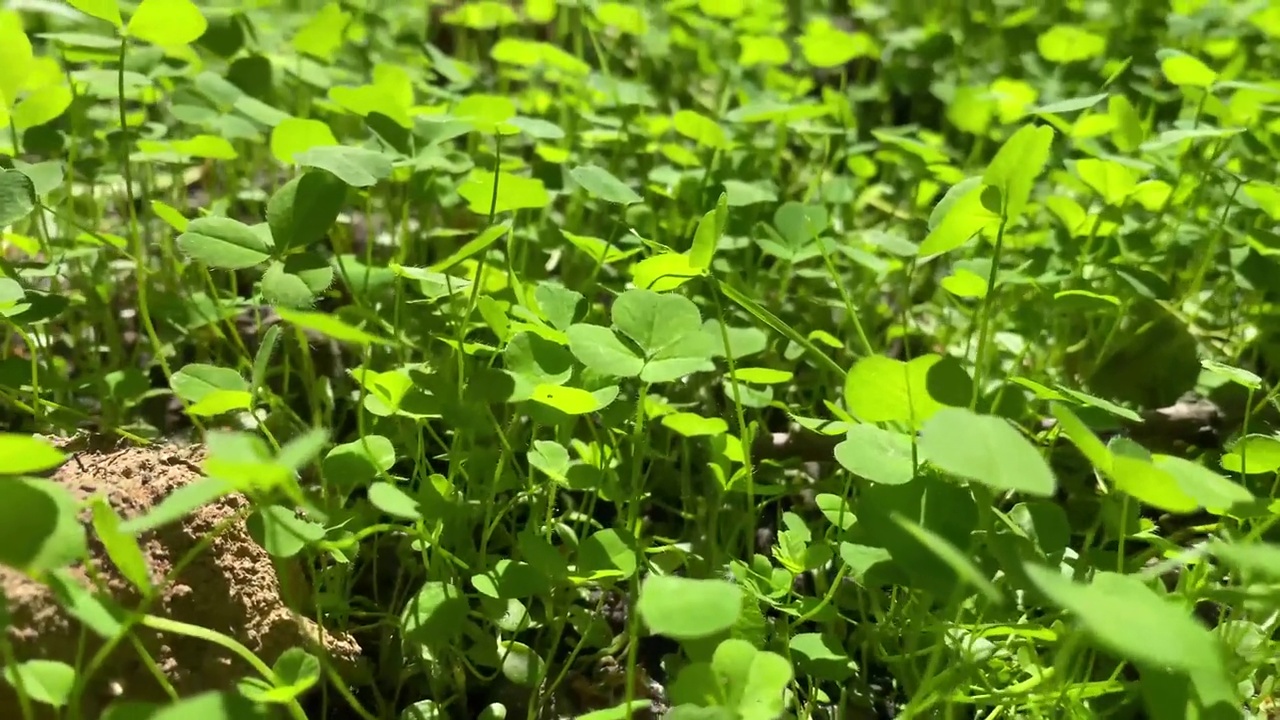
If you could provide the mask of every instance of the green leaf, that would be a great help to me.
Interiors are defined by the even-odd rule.
[[[574,246],[594,261],[609,264],[621,261],[640,252],[642,248],[638,247],[627,249],[619,249],[600,239],[595,237],[579,235],[560,228],[560,233]]]
[[[299,165],[327,170],[343,182],[353,187],[369,187],[390,176],[393,170],[392,161],[383,153],[358,147],[335,145],[319,145],[293,154],[293,162]]]
[[[758,650],[744,639],[730,638],[720,643],[712,655],[711,669],[720,682],[725,704],[736,710],[737,717],[743,720],[774,720],[784,715],[787,704],[786,688],[793,680],[793,668],[786,658],[772,652]]]
[[[1280,470],[1280,439],[1270,435],[1249,434],[1237,441],[1230,447],[1230,452],[1223,455],[1219,461],[1223,469],[1233,473],[1254,474],[1269,474]]]
[[[1112,140],[1122,152],[1134,152],[1139,148],[1146,138],[1146,131],[1141,119],[1131,102],[1124,95],[1113,95],[1108,100],[1108,114],[1115,120],[1116,125],[1111,134]]]
[[[282,320],[305,329],[309,329],[336,340],[361,345],[374,344],[393,345],[392,341],[372,334],[350,325],[335,317],[321,312],[281,308],[276,311]]]
[[[1000,218],[983,203],[985,187],[978,178],[970,178],[951,187],[930,218],[930,231],[918,248],[917,253],[921,258],[942,254],[961,247],[980,232],[999,223]]]
[[[836,68],[847,64],[860,57],[879,56],[879,49],[871,36],[864,32],[848,33],[833,26],[828,23],[824,26],[812,22],[799,40],[800,48],[805,60],[814,67],[823,68]],[[711,5],[715,0],[705,0],[706,4]]]
[[[1093,158],[1086,158],[1074,162],[1075,170],[1082,180],[1109,204],[1117,207],[1123,205],[1126,199],[1135,191],[1138,181],[1137,173],[1131,168],[1116,161]]]
[[[545,281],[538,284],[534,294],[537,306],[543,317],[556,329],[566,331],[573,323],[584,297],[581,293],[567,288],[557,282]]]
[[[277,714],[271,705],[256,703],[241,693],[230,691],[210,691],[186,697],[172,702],[145,715],[145,720],[269,720]],[[122,718],[119,720],[144,720],[141,718]]]
[[[329,126],[321,120],[288,117],[278,123],[272,130],[270,140],[271,151],[278,161],[284,164],[294,163],[298,154],[315,148],[337,146],[338,142]]]
[[[356,440],[335,446],[326,455],[321,466],[325,481],[344,488],[360,486],[376,477],[378,473],[389,470],[396,461],[395,449],[390,440],[380,435],[366,435]]]
[[[1109,470],[1105,471],[1115,484],[1117,489],[1150,506],[1174,513],[1191,513],[1200,507],[1199,502],[1185,491],[1177,476],[1146,458],[1111,452],[1111,462]]]
[[[188,229],[190,221],[180,212],[176,209],[160,200],[151,200],[150,205],[154,214],[179,233],[184,232]]]
[[[719,579],[698,579],[674,576],[650,575],[642,582],[637,607],[641,618],[652,632],[680,640],[693,640],[719,634],[733,627],[741,613],[742,589],[736,585]]]
[[[368,489],[368,497],[371,504],[384,513],[407,520],[418,520],[422,518],[422,511],[417,500],[412,497],[399,487],[389,482],[379,481],[373,483]]]
[[[778,198],[776,193],[770,185],[764,181],[751,183],[738,180],[725,180],[722,184],[724,188],[727,204],[732,207],[738,207],[764,203],[776,202]]]
[[[659,383],[674,382],[694,373],[714,371],[715,367],[701,349],[686,356],[663,357],[652,359],[646,363],[640,374],[640,380],[652,384]],[[698,338],[701,347],[710,349],[710,343],[704,338]]]
[[[728,423],[721,418],[709,418],[690,412],[679,412],[662,416],[661,424],[684,437],[696,437],[724,435],[728,430]]]
[[[406,706],[401,712],[397,720],[446,720],[446,716],[438,703],[432,700],[420,700]],[[492,720],[505,720],[500,717]],[[505,706],[500,705],[505,710]]]
[[[1040,53],[1045,59],[1055,63],[1069,63],[1087,60],[1102,55],[1106,49],[1106,37],[1088,31],[1076,25],[1059,24],[1052,27],[1037,38],[1037,46]]]
[[[678,133],[694,141],[698,144],[717,149],[725,149],[729,146],[728,137],[723,128],[713,120],[695,111],[687,110],[679,110],[673,118],[673,126]]]
[[[877,568],[886,566],[892,559],[891,553],[885,548],[842,542],[840,546],[840,558],[851,571],[850,577],[860,585],[867,586],[867,576]]]
[[[4,677],[10,686],[16,689],[20,685],[30,698],[40,703],[61,708],[69,702],[76,678],[76,670],[66,663],[50,660],[36,659],[4,667]]]
[[[840,639],[829,633],[799,633],[791,637],[788,643],[788,647],[799,668],[818,678],[828,680],[845,681],[856,672],[856,666],[843,648]]]
[[[727,357],[731,354],[734,360],[738,360],[764,351],[768,345],[768,335],[761,329],[754,327],[722,327],[718,321],[711,319],[704,323],[703,330],[711,340],[715,357]]]
[[[12,116],[13,123],[19,131],[48,123],[61,116],[68,108],[74,99],[71,90],[65,83],[56,85],[46,85],[28,93],[15,107]]]
[[[127,616],[126,611],[110,598],[96,593],[86,586],[90,581],[81,582],[69,568],[61,568],[47,573],[44,577],[44,581],[60,606],[70,615],[78,620],[88,629],[103,639],[112,640],[120,636],[125,631],[121,619]]]
[[[281,685],[266,695],[269,700],[275,702],[289,702],[317,684],[321,675],[321,665],[319,659],[302,648],[294,647],[284,651],[271,667]]]
[[[573,356],[570,351],[560,345],[532,332],[523,331],[513,336],[504,350],[504,368],[518,381],[510,401],[517,402],[529,399],[534,388],[542,384],[561,385],[569,380],[573,372]]]
[[[1029,112],[1042,115],[1052,115],[1076,112],[1090,108],[1109,97],[1107,92],[1086,97],[1066,99],[1032,108]]]
[[[1161,59],[1161,70],[1172,84],[1184,87],[1191,87],[1206,88],[1214,84],[1218,78],[1218,74],[1198,59],[1185,53],[1175,52]]]
[[[458,188],[458,192],[468,203],[469,209],[474,213],[487,216],[492,206],[494,214],[522,209],[540,209],[546,207],[552,200],[543,182],[537,178],[524,177],[501,171],[496,175],[489,171],[473,170],[467,180]]]
[[[295,477],[295,469],[276,461],[265,441],[260,437],[244,431],[210,430],[205,437],[208,454],[203,464],[203,470],[208,477],[224,481],[238,491],[266,492],[278,487],[286,487]]]
[[[506,126],[518,128],[522,133],[539,140],[559,140],[565,137],[564,129],[553,123],[539,118],[516,116],[511,118],[506,122]]]
[[[53,160],[36,163],[25,163],[18,159],[15,163],[15,168],[27,175],[32,180],[37,197],[43,197],[62,187],[66,176],[63,163],[57,160]],[[28,100],[33,96],[27,95]]]
[[[175,141],[170,146],[175,153],[194,158],[202,158],[222,160],[234,160],[239,156],[233,145],[224,137],[212,135],[198,135],[194,137]]]
[[[190,403],[200,402],[206,397],[219,390],[234,391],[249,391],[249,385],[239,372],[232,369],[205,364],[195,363],[184,366],[171,377],[171,388],[178,397]]]
[[[625,702],[612,707],[593,711],[577,716],[577,720],[626,720],[641,714],[652,706],[652,700],[646,699],[637,699],[629,703]],[[480,720],[495,720],[492,718],[482,718]]]
[[[1001,193],[1003,214],[1010,222],[1020,217],[1030,196],[1034,181],[1044,169],[1053,139],[1053,129],[1047,126],[1036,126],[1028,124],[1022,127],[1005,142],[990,163],[982,179],[985,184],[999,189]]]
[[[683,253],[661,253],[647,258],[631,266],[630,272],[637,287],[658,292],[665,292],[675,289],[691,279],[703,275],[706,268],[695,267],[689,256]]]
[[[33,49],[29,38],[23,29],[21,15],[4,9],[0,14],[0,121],[7,122],[6,118],[8,111],[14,107],[17,101],[19,92],[30,82],[30,76],[34,63]]]
[[[141,516],[129,519],[121,525],[122,531],[136,536],[180,520],[197,509],[235,491],[231,484],[223,480],[209,477],[205,477],[178,488]]]
[[[1056,308],[1061,308],[1060,312],[1110,312],[1122,306],[1119,299],[1113,296],[1103,295],[1085,290],[1065,290],[1054,293],[1053,297]]]
[[[0,282],[0,317],[10,317],[24,313],[32,307],[31,303],[26,302],[26,291],[20,283],[8,277],[1,277]]]
[[[278,450],[275,456],[275,464],[297,471],[309,466],[319,458],[321,453],[329,444],[329,431],[322,427],[313,427],[293,437]]]
[[[329,99],[342,107],[365,117],[367,122],[376,130],[379,122],[387,122],[383,129],[390,133],[408,138],[403,129],[412,127],[412,122],[408,115],[408,105],[403,103],[385,88],[375,85],[363,85],[359,86],[339,86],[331,88],[328,93]]]
[[[620,580],[629,578],[635,574],[638,568],[636,543],[633,537],[624,531],[606,529],[592,534],[583,541],[578,552],[577,573],[579,577],[595,580],[609,579]]]
[[[291,180],[273,194],[267,204],[267,219],[275,245],[281,252],[306,247],[324,238],[340,212],[348,189],[336,176],[324,171],[309,171]]]
[[[426,581],[404,609],[400,623],[404,639],[432,647],[445,646],[463,630],[469,605],[456,584],[437,581]]]
[[[522,643],[514,641],[500,642],[500,652],[503,656],[501,669],[504,676],[517,686],[530,687],[535,687],[546,673],[546,663],[533,649]]]
[[[630,349],[608,328],[591,324],[574,324],[567,331],[570,350],[576,358],[589,368],[605,375],[615,377],[634,377],[639,375],[645,364],[644,359],[638,356]]]
[[[1060,428],[1085,456],[1095,468],[1105,473],[1110,471],[1112,464],[1110,451],[1101,441],[1065,404],[1054,402],[1051,406],[1051,412],[1057,421]]]
[[[580,415],[595,412],[609,405],[617,397],[618,387],[612,386],[592,392],[578,388],[544,384],[540,384],[533,389],[531,399],[569,415]]]
[[[292,43],[294,49],[328,63],[333,61],[335,52],[343,45],[346,30],[352,14],[343,10],[338,2],[330,2],[323,6],[320,11],[311,14],[306,24],[293,36]]]
[[[121,574],[145,596],[150,595],[153,589],[147,560],[134,536],[121,531],[121,519],[112,506],[103,498],[99,497],[92,502],[92,523],[98,537],[112,562],[119,570]]]
[[[1039,451],[1011,424],[1002,417],[976,414],[965,408],[949,407],[940,410],[923,425],[919,442],[921,456],[933,465],[950,474],[986,485],[998,491],[1014,491],[1033,496],[1050,497],[1056,492],[1057,480]]]
[[[849,502],[846,498],[830,493],[820,493],[815,496],[814,501],[818,508],[825,518],[835,526],[843,530],[847,530],[855,524],[856,519]]]
[[[775,211],[773,221],[774,225],[792,250],[797,250],[813,242],[828,226],[829,218],[825,207],[818,205],[807,205],[789,200]]]
[[[568,577],[568,563],[564,555],[551,543],[532,528],[527,528],[520,532],[517,540],[519,552],[525,561],[542,573],[545,577],[557,580],[562,580]]]
[[[282,262],[274,261],[269,265],[262,278],[262,290],[264,299],[276,306],[299,308],[310,307],[318,296],[331,286],[335,273],[334,268],[319,254],[312,252],[292,255]]]
[[[940,284],[945,290],[959,297],[970,298],[984,298],[988,291],[989,278],[984,277],[964,268],[958,268],[951,274],[941,279]]]
[[[516,129],[505,122],[516,115],[515,103],[506,96],[477,93],[466,96],[454,106],[451,114],[455,117],[467,121],[479,132],[486,134],[498,134],[503,135],[512,134]]]
[[[710,267],[722,233],[719,218],[727,214],[727,194],[722,192],[717,208],[704,214],[697,226],[692,246],[688,254],[688,261],[691,268],[698,270],[706,270]]]
[[[143,0],[130,18],[126,31],[129,36],[157,45],[167,47],[185,45],[195,41],[205,33],[208,23],[197,6],[189,0]]]
[[[701,317],[696,305],[686,297],[640,289],[632,289],[624,292],[615,300],[611,312],[613,323],[621,332],[636,342],[649,358],[665,350],[676,346],[692,335],[701,331]]]
[[[763,385],[774,385],[789,382],[794,378],[794,372],[761,367],[738,367],[729,375],[733,379],[740,382]]]
[[[533,447],[527,454],[530,466],[540,471],[553,481],[567,488],[580,490],[593,489],[600,478],[596,468],[583,462],[571,460],[568,449],[563,445],[555,442],[539,440],[533,443]]]
[[[504,221],[493,225],[487,228],[447,257],[433,264],[430,269],[436,272],[444,272],[465,260],[485,250],[511,231],[512,225],[510,221]]]
[[[177,237],[177,246],[187,255],[212,267],[235,270],[253,267],[267,260],[273,252],[273,248],[267,237],[241,222],[228,217],[208,216],[195,219],[190,222],[186,231]]]
[[[185,409],[188,415],[199,417],[212,417],[229,412],[247,410],[251,408],[254,396],[248,391],[230,390],[215,390],[197,402],[190,405]]]
[[[1248,389],[1255,390],[1262,388],[1263,381],[1261,377],[1250,371],[1215,361],[1206,359],[1201,361],[1201,366],[1204,370],[1226,379]]]
[[[696,306],[684,296],[658,293],[649,290],[631,289],[620,295],[614,303],[612,310],[614,325],[637,344],[644,353],[646,362],[640,373],[641,380],[651,383],[669,382],[691,373],[715,369],[710,360],[715,351],[715,345],[702,329],[701,317]]]
[[[888,422],[911,422],[916,429],[946,405],[966,406],[971,395],[971,380],[953,359],[930,353],[906,363],[883,356],[868,356],[860,359],[848,373],[845,388],[845,399],[850,412],[865,423]]]
[[[0,433],[0,475],[18,475],[47,472],[63,464],[68,459],[66,455],[44,439],[30,435],[6,433]]]
[[[1230,509],[1237,505],[1246,504],[1255,500],[1253,494],[1244,487],[1229,480],[1199,463],[1173,456],[1158,454],[1153,456],[1153,462],[1155,466],[1173,476],[1184,493],[1196,501],[1198,506],[1217,512],[1222,512]]]
[[[5,169],[0,171],[0,228],[12,225],[30,214],[37,204],[37,198],[33,182],[27,175],[17,170]]]
[[[1063,576],[1059,570],[1029,563],[1025,567],[1028,577],[1053,603],[1070,613],[1099,645],[1122,657],[1148,667],[1162,667],[1186,672],[1207,671],[1217,674],[1225,673],[1222,647],[1211,632],[1180,604],[1162,598],[1139,578],[1108,572],[1098,572],[1090,584],[1078,584]]]
[[[67,489],[56,482],[39,479],[15,477],[0,480],[0,522],[6,530],[0,537],[0,564],[34,576],[69,565],[84,556],[88,549],[84,529],[78,520],[79,504]]]
[[[1210,546],[1211,552],[1236,569],[1256,578],[1273,582],[1280,581],[1280,545],[1259,542],[1241,543],[1230,543],[1222,541],[1215,541]]]
[[[845,439],[835,446],[835,459],[849,472],[877,483],[900,485],[911,481],[915,473],[912,454],[912,439],[904,434],[883,429],[871,424],[856,424],[849,428]]]
[[[626,205],[643,202],[643,198],[619,179],[605,169],[598,166],[590,164],[576,167],[569,171],[569,177],[592,197],[604,200],[611,203]]]
[[[68,0],[68,4],[89,16],[109,22],[118,29],[123,27],[123,22],[117,0]]]

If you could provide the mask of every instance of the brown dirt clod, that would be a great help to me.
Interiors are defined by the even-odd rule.
[[[148,612],[152,615],[204,627],[234,638],[270,666],[287,648],[302,647],[313,653],[323,652],[339,671],[354,668],[361,650],[347,634],[322,633],[315,623],[295,612],[298,605],[285,600],[302,597],[301,575],[285,564],[283,576],[265,550],[252,539],[241,516],[189,561],[153,600]],[[200,446],[155,446],[79,454],[51,476],[81,501],[100,494],[125,520],[141,515],[177,489],[201,477],[200,464],[204,454]],[[12,621],[6,631],[19,661],[48,658],[82,668],[103,643],[99,637],[86,629],[57,603],[50,588],[21,574],[0,566],[0,582]],[[185,635],[159,633],[135,625],[132,631],[180,697],[212,689],[231,689],[239,678],[258,675],[245,662],[220,646]],[[182,519],[141,535],[139,541],[157,585],[223,521],[247,509],[248,500],[237,493],[200,508]],[[128,638],[119,643],[85,690],[80,717],[95,718],[105,704],[121,694],[131,700],[165,701],[168,695]],[[88,536],[90,564],[112,600],[124,608],[138,608],[142,596],[114,566],[93,531],[87,510],[81,517]],[[0,718],[23,717],[16,693],[0,681]],[[84,565],[75,565],[69,571],[84,587],[94,588]]]

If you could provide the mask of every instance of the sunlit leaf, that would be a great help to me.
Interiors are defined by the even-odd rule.
[[[1179,604],[1160,596],[1137,577],[1107,572],[1097,572],[1091,584],[1079,584],[1065,577],[1057,570],[1029,563],[1025,569],[1031,580],[1052,602],[1068,612],[1099,644],[1120,656],[1152,667],[1163,667],[1190,672],[1205,670],[1216,673],[1225,673],[1222,649],[1214,635]]]
[[[705,637],[724,631],[733,626],[741,611],[741,588],[724,580],[687,578],[672,576],[649,576],[641,584],[637,609],[646,625],[652,632],[674,638],[687,640]]]
[[[131,16],[126,29],[129,36],[154,44],[164,46],[186,45],[200,38],[207,31],[208,23],[198,7],[189,0],[143,0]]]
[[[976,414],[965,408],[949,407],[941,409],[923,424],[920,439],[920,453],[925,460],[951,474],[986,485],[998,491],[1015,491],[1032,496],[1050,497],[1057,489],[1057,479],[1038,449],[1010,423],[1002,417]]]
[[[592,196],[616,204],[627,205],[642,202],[643,199],[628,186],[605,169],[595,165],[583,165],[569,171],[570,178]]]

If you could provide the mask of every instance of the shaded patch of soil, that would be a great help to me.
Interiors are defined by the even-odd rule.
[[[291,599],[305,596],[293,567],[278,572],[269,555],[250,537],[243,519],[249,500],[233,494],[202,507],[182,519],[138,537],[155,584],[165,583],[150,603],[149,614],[207,628],[236,639],[270,666],[288,648],[301,647],[320,654],[341,671],[355,669],[361,650],[351,637],[322,632],[313,622],[297,613]],[[141,516],[174,491],[201,477],[202,447],[154,446],[82,453],[62,466],[51,478],[81,500],[101,496],[125,519]],[[0,568],[0,581],[11,619],[7,632],[18,660],[49,659],[81,667],[104,643],[63,608],[51,587],[9,569]],[[136,627],[132,632],[179,696],[232,687],[242,677],[256,675],[250,667],[220,646],[195,638]],[[167,694],[134,644],[127,639],[116,646],[89,683],[82,704],[83,717],[96,717],[106,703],[121,694],[130,700],[166,701]],[[99,598],[132,609],[144,603],[141,594],[113,565],[89,524],[89,512],[80,515],[89,537],[89,562],[69,567],[69,576],[83,588],[95,588],[88,569],[99,579]],[[17,696],[7,684],[0,684],[0,718],[23,717]],[[228,528],[209,539],[214,531],[229,520]],[[164,579],[183,561],[170,583]],[[191,551],[207,542],[188,560]]]

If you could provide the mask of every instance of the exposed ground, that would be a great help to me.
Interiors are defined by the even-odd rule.
[[[68,567],[67,579],[98,589],[99,599],[109,607],[139,612],[213,630],[239,642],[270,665],[290,647],[315,647],[322,636],[323,648],[337,667],[355,668],[361,649],[350,637],[323,630],[295,609],[306,594],[295,565],[274,561],[249,534],[244,522],[247,500],[234,493],[138,537],[153,581],[162,591],[146,600],[109,560],[101,540],[90,531],[91,564]],[[98,672],[89,680],[82,712],[95,719],[105,703],[116,696],[161,702],[173,691],[182,696],[234,686],[239,679],[253,674],[253,669],[224,648],[202,639],[140,627],[133,630],[141,645],[124,642],[99,657],[104,642],[64,609],[47,587],[0,566],[11,621],[7,631],[18,657],[76,663],[77,657],[96,657]],[[161,445],[79,453],[49,478],[68,489],[80,500],[102,496],[125,520],[140,517],[174,492],[198,480],[204,452],[200,446]],[[15,695],[9,685],[0,685],[0,718],[23,717]],[[81,515],[88,529],[91,514]]]

